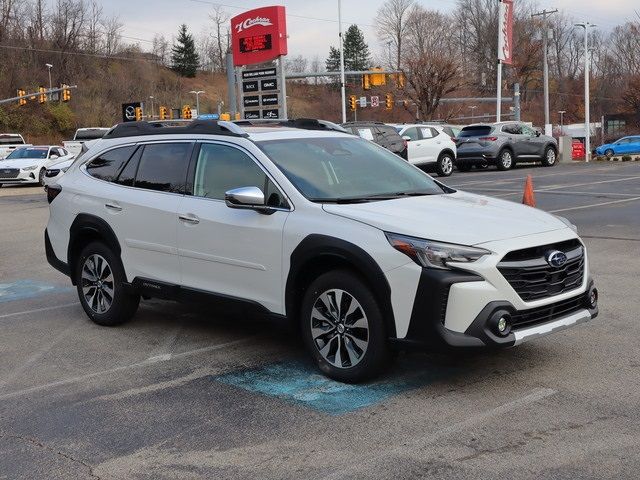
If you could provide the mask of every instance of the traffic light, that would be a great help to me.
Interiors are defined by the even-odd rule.
[[[141,121],[142,119],[142,108],[140,107],[135,107],[135,120],[137,121]]]
[[[39,91],[38,100],[40,104],[42,104],[46,103],[47,99],[46,91],[45,87],[41,86],[39,87]]]
[[[192,114],[190,105],[184,105],[182,109],[182,118],[185,119],[192,119]]]
[[[362,86],[363,90],[368,90],[371,88],[370,79],[369,75],[367,74],[363,74],[362,79]]]
[[[387,93],[385,96],[385,107],[387,110],[391,110],[392,109],[394,105],[394,101],[393,96],[391,93]]]
[[[71,92],[67,85],[63,84],[62,87],[63,88],[62,95],[62,101],[64,102],[68,102],[71,98]]]
[[[160,120],[164,120],[168,119],[169,116],[167,107],[163,106],[160,106],[159,111],[159,116]]]
[[[351,111],[355,111],[356,109],[357,99],[355,95],[351,95],[349,98],[349,107]]]
[[[20,106],[22,106],[27,104],[26,92],[24,90],[20,89],[18,89],[17,92],[17,96],[21,98],[18,99],[19,105]]]

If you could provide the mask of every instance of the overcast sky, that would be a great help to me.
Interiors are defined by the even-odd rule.
[[[123,35],[151,40],[156,32],[161,32],[171,39],[181,23],[185,23],[193,33],[198,34],[209,28],[208,14],[217,2],[210,0],[109,0],[102,2],[105,13],[119,16],[124,26]],[[257,0],[224,0],[222,4],[224,9],[234,15],[252,8],[271,5],[286,5],[288,17],[287,21],[289,33],[289,55],[301,54],[307,57],[318,55],[323,59],[327,56],[330,44],[337,45],[337,0],[283,0],[279,1]],[[639,19],[634,10],[640,11],[640,2],[635,0],[550,0],[538,0],[537,4],[542,8],[552,9],[556,8],[577,19],[590,21],[606,31],[625,21]],[[366,40],[374,54],[380,52],[383,47],[376,38],[375,13],[384,0],[342,0],[343,22],[346,26],[352,23],[358,24],[364,32]],[[425,8],[449,11],[455,7],[457,0],[417,0]],[[139,42],[142,48],[148,49],[151,43]],[[124,38],[128,43],[134,40]]]

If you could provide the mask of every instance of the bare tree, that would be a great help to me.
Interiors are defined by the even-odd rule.
[[[215,45],[215,51],[216,63],[215,67],[216,71],[225,71],[225,57],[230,48],[230,35],[229,26],[230,14],[217,5],[213,9],[209,17],[214,26],[212,35]]]
[[[168,62],[168,56],[170,48],[169,42],[164,35],[160,34],[155,34],[152,40],[152,53],[157,62],[162,65],[166,66]]]
[[[401,65],[401,61],[403,41],[406,34],[407,24],[411,10],[414,4],[413,0],[387,0],[379,9],[377,13],[376,20],[378,27],[378,32],[382,40],[387,43],[395,49],[395,68],[399,69]],[[390,57],[389,64],[393,64]]]
[[[121,43],[121,32],[123,25],[116,16],[103,20],[102,27],[104,30],[104,46],[103,50],[106,55],[113,55],[119,51]]]

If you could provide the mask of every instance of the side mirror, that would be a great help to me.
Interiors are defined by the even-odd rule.
[[[535,136],[538,137],[542,136],[541,135],[541,132],[536,130],[535,132]]]
[[[408,136],[404,135],[406,136],[402,136],[402,139],[408,142],[413,140],[412,139],[412,138]]]
[[[253,186],[246,187],[242,187],[230,190],[225,193],[225,202],[227,206],[231,208],[248,209],[254,209],[265,208],[265,199],[264,194],[260,188]]]
[[[51,160],[57,159],[60,157],[56,154],[52,154],[50,157]]]

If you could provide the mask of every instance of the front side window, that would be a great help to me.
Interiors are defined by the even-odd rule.
[[[134,187],[164,192],[185,193],[189,158],[192,147],[192,143],[160,143],[145,145],[137,170]]]
[[[419,139],[418,130],[416,127],[411,127],[406,130],[402,135],[402,136],[406,136],[410,138],[410,141],[418,140]]]
[[[287,208],[286,201],[275,185],[255,162],[252,158],[242,151],[236,148],[220,144],[202,144],[199,154],[196,167],[193,192],[194,196],[223,200],[227,191],[238,188],[254,186],[260,188],[265,195],[265,204],[272,207]]]
[[[258,145],[301,193],[311,201],[324,202],[340,202],[382,200],[408,195],[421,195],[440,194],[450,191],[443,187],[418,169],[408,164],[405,160],[373,143],[352,137],[351,136],[309,138],[273,140],[258,142]]]
[[[96,178],[110,182],[115,180],[122,167],[134,152],[136,146],[126,146],[113,149],[103,153],[88,163],[86,167],[87,173]]]

